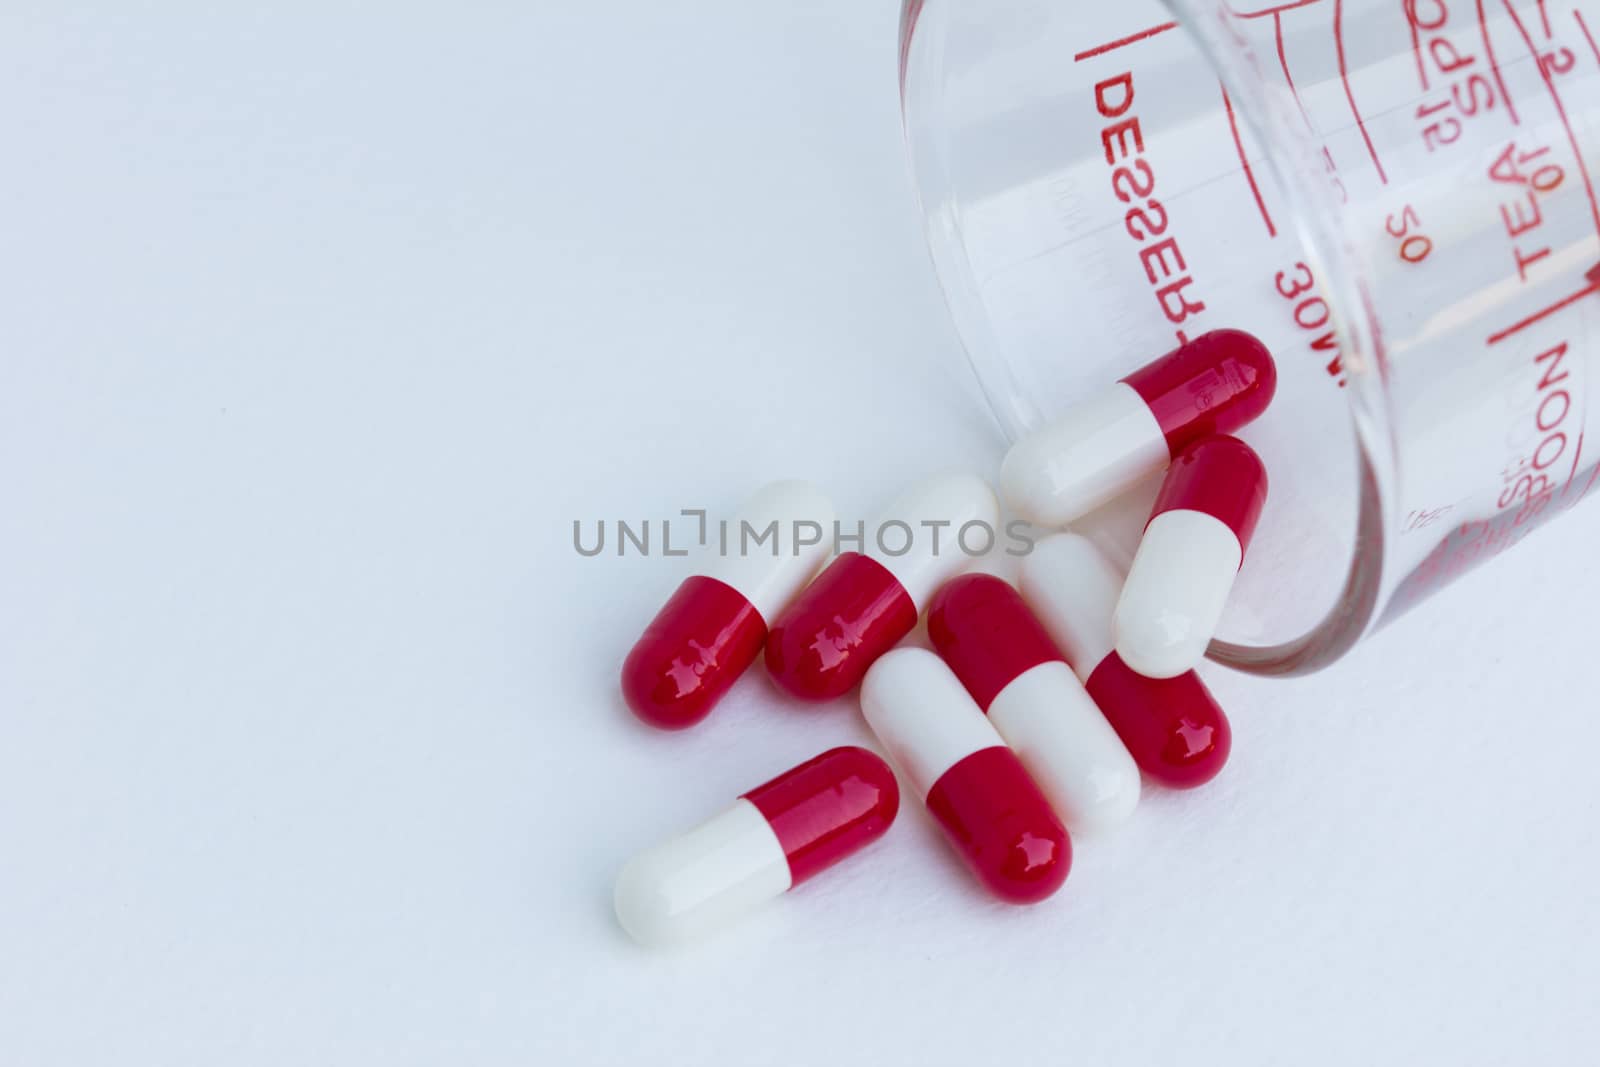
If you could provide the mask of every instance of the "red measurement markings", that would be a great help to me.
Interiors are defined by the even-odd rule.
[[[1575,302],[1591,294],[1600,293],[1600,282],[1596,282],[1558,301],[1491,335],[1487,339],[1486,344],[1493,345],[1547,317],[1565,308]]]
[[[1266,207],[1245,150],[1233,106],[1226,90],[1219,84],[1227,117],[1235,146],[1249,187],[1270,237],[1276,237],[1276,229]]]
[[[1551,36],[1552,31],[1546,6],[1546,0],[1536,0],[1536,4],[1539,14],[1544,34],[1547,39]]]
[[[1520,125],[1520,120],[1511,97],[1507,90],[1500,72],[1500,66],[1494,52],[1487,26],[1483,0],[1477,0],[1477,11],[1480,30],[1486,53],[1494,79],[1514,125]]]
[[[1416,62],[1421,88],[1426,92],[1430,87],[1421,51],[1419,29],[1416,21],[1412,4],[1408,2],[1404,6],[1411,38],[1414,57]]]
[[[1307,341],[1308,351],[1318,360],[1328,360],[1324,365],[1328,375],[1337,379],[1337,383],[1342,389],[1348,383],[1343,360],[1343,349],[1331,324],[1331,307],[1321,295],[1311,268],[1304,261],[1298,261],[1285,270],[1274,273],[1272,282],[1274,291],[1292,306],[1291,316],[1302,338],[1317,335]]]
[[[1253,19],[1271,16],[1278,17],[1284,12],[1313,5],[1323,0],[1294,0],[1291,2],[1261,9],[1244,12],[1239,11],[1230,4],[1225,5],[1230,15],[1240,19]]]
[[[1151,294],[1174,329],[1205,310],[1205,302],[1185,294],[1196,284],[1176,237],[1168,233],[1174,219],[1155,195],[1158,186],[1156,169],[1148,157],[1140,120],[1134,111],[1135,97],[1133,72],[1127,70],[1101,80],[1093,88],[1097,114],[1111,121],[1099,131],[1113,196],[1121,203],[1129,205],[1124,217],[1124,230],[1136,243],[1138,260],[1152,288]]]
[[[1313,136],[1317,132],[1310,119],[1293,78],[1286,54],[1281,11],[1274,11],[1274,31],[1276,50],[1285,82],[1307,129]],[[1322,155],[1330,181],[1338,190],[1341,202],[1348,203],[1348,194],[1329,149],[1325,143],[1322,148]]]
[[[1568,480],[1562,489],[1562,497],[1566,496],[1578,474],[1579,461],[1583,454],[1585,439],[1584,429],[1580,426],[1575,447],[1576,451]],[[1587,413],[1590,395],[1592,391],[1589,384],[1589,375],[1585,372],[1580,379],[1581,396],[1579,410]],[[1590,480],[1576,498],[1567,506],[1570,508],[1580,502],[1594,484],[1595,477],[1592,473]],[[1600,276],[1600,264],[1586,272],[1586,278],[1594,284]],[[1596,474],[1600,474],[1600,465],[1597,465]]]
[[[1496,503],[1497,510],[1516,509],[1511,520],[1514,529],[1547,519],[1546,509],[1565,501],[1577,477],[1583,451],[1582,417],[1588,389],[1577,390],[1586,385],[1586,376],[1581,374],[1574,384],[1571,369],[1562,365],[1572,350],[1571,342],[1564,340],[1534,356],[1530,371],[1539,375],[1525,412],[1516,418],[1524,430],[1513,429],[1507,441],[1516,454],[1502,472],[1503,486]],[[1566,480],[1557,488],[1552,481],[1553,467],[1572,446],[1574,453]],[[1579,412],[1575,443],[1569,434],[1569,416]]]
[[[1502,0],[1508,15],[1523,39],[1530,55],[1534,60],[1550,95],[1573,152],[1590,206],[1596,234],[1600,236],[1600,206],[1596,200],[1596,196],[1583,152],[1579,145],[1562,100],[1556,88],[1549,69],[1535,48],[1532,39],[1509,0]]]
[[[1584,436],[1581,426],[1575,444],[1575,452],[1568,478],[1557,495],[1557,500],[1566,496],[1578,474],[1579,465],[1583,452]],[[1555,378],[1554,373],[1560,363],[1559,359],[1545,372],[1546,378],[1541,378],[1540,389],[1542,393],[1547,378],[1552,387],[1567,378],[1565,374]],[[1569,393],[1561,416],[1556,418],[1550,429],[1552,436],[1557,433],[1567,414],[1574,407]],[[1577,407],[1579,411],[1587,411],[1587,375],[1581,375],[1579,381],[1581,391]],[[1536,427],[1544,433],[1543,416],[1544,406],[1542,401],[1535,413]],[[1538,456],[1544,445],[1542,440],[1535,450],[1532,458],[1536,465]]]
[[[1340,77],[1350,108],[1382,184],[1387,185],[1388,179],[1365,125],[1364,119],[1356,103],[1349,80],[1347,62],[1342,31],[1342,0],[1334,0],[1333,27]]]
[[[1080,62],[1150,38],[1177,27],[1176,21],[1170,21],[1076,54],[1073,62]]]
[[[1600,47],[1598,47],[1583,18],[1581,12],[1575,10],[1573,13],[1579,27],[1591,51],[1595,56],[1597,63],[1600,63]]]
[[[1274,29],[1277,53],[1285,80],[1304,122],[1309,130],[1314,130],[1293,79],[1287,59],[1283,34],[1281,12],[1274,12]]]
[[[1600,210],[1584,156],[1579,146],[1565,108],[1548,69],[1535,48],[1529,32],[1508,0],[1502,0],[1508,15],[1535,61],[1566,133],[1580,172],[1597,234],[1600,234]],[[1585,274],[1589,285],[1532,314],[1489,337],[1486,344],[1492,345],[1592,294],[1600,293],[1600,264]],[[1580,15],[1577,22],[1589,37]]]

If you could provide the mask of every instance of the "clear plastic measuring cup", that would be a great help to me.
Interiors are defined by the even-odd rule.
[[[1300,673],[1329,663],[1373,629],[1582,499],[1600,473],[1600,443],[1585,441],[1595,327],[1600,323],[1600,212],[1591,178],[1600,158],[1600,0],[1231,0],[907,0],[902,16],[901,77],[906,131],[937,270],[972,365],[1004,433],[1014,438],[1145,361],[1206,330],[1233,326],[1254,332],[1276,353],[1281,381],[1273,409],[1244,433],[1268,462],[1272,496],[1212,656],[1256,673]],[[1138,503],[1085,521],[1102,540],[1131,553]]]

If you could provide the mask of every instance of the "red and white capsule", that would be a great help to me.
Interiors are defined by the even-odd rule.
[[[991,546],[998,520],[998,503],[987,483],[973,475],[953,475],[923,483],[898,498],[874,526],[865,528],[863,551],[842,553],[802,592],[772,626],[764,658],[770,674],[783,689],[804,700],[823,701],[843,696],[860,682],[873,662],[913,629],[922,609],[935,590],[969,563],[968,552],[981,552]]]
[[[628,706],[642,721],[664,729],[682,729],[701,721],[761,652],[769,624],[814,575],[828,554],[834,514],[830,501],[817,487],[805,481],[782,481],[766,486],[747,501],[727,526],[728,539],[716,538],[717,550],[707,553],[700,573],[685,580],[645,630],[624,662],[621,687]]]
[[[1135,810],[1140,794],[1140,773],[1130,754],[1036,617],[1011,585],[991,574],[969,574],[955,578],[939,591],[928,608],[929,640],[1022,763],[1071,832],[1097,831],[1120,824]]]
[[[1003,462],[1000,481],[1002,495],[1014,512],[1039,525],[1061,526],[1082,516],[1163,467],[1188,444],[1204,436],[1234,432],[1263,413],[1276,388],[1276,367],[1266,347],[1249,333],[1226,329],[1208,332],[1126,376],[1105,393],[1073,409],[1061,419],[1015,444]]]
[[[619,922],[634,940],[647,945],[668,945],[692,940],[730,923],[873,842],[886,832],[898,812],[899,794],[895,776],[881,758],[861,747],[831,749],[750,791],[723,812],[697,828],[637,855],[622,868],[613,900]]]
[[[1157,783],[1174,788],[1191,788],[1209,781],[1223,768],[1231,748],[1231,730],[1225,714],[1193,671],[1168,679],[1147,678],[1128,667],[1113,648],[1112,619],[1123,578],[1114,566],[1086,537],[1069,531],[1040,540],[1022,561],[1019,584],[1022,594],[1144,774]]]
[[[1267,489],[1266,471],[1258,455],[1237,437],[1217,436],[1196,441],[1176,457],[1167,472],[1120,595],[1113,618],[1117,653],[1130,668],[1151,678],[1172,678],[1198,666],[1215,632],[1264,505]]]
[[[862,684],[861,703],[866,720],[909,785],[922,800],[969,868],[992,894],[1007,902],[1022,904],[1039,902],[1058,890],[1070,870],[1071,850],[1069,835],[1032,778],[952,672],[936,655],[922,648],[907,647],[890,651],[875,662]]]

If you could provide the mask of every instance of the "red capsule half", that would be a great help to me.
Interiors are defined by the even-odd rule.
[[[1137,674],[1113,651],[1090,673],[1084,687],[1106,717],[1144,774],[1163,785],[1180,790],[1204,785],[1220,772],[1231,753],[1231,730],[1224,712],[1193,670],[1172,678],[1154,679]]]
[[[1236,437],[1206,437],[1188,446],[1174,461],[1165,478],[1120,595],[1114,615],[1115,647],[1123,662],[1137,672],[1152,678],[1171,678],[1194,669],[1201,662],[1219,626],[1247,548],[1265,503],[1267,487],[1266,469],[1254,451]]]
[[[1009,903],[1035,904],[1057,892],[1070,871],[1071,847],[1067,832],[1055,816],[1042,792],[1011,749],[1000,744],[970,754],[941,775],[927,794],[926,806],[972,870],[993,894]]]
[[[913,630],[922,607],[937,587],[969,563],[961,539],[975,527],[986,527],[991,535],[998,524],[998,504],[990,487],[974,475],[949,475],[918,484],[895,500],[862,537],[868,547],[864,553],[847,553],[837,557],[775,622],[767,644],[766,664],[776,684],[803,700],[824,701],[844,695],[860,682],[873,661]],[[891,526],[901,530],[899,542],[892,543],[884,537]],[[942,540],[929,530],[941,527],[949,532]]]
[[[1114,650],[1112,619],[1123,582],[1118,570],[1086,537],[1067,531],[1040,540],[1021,564],[1021,591],[1141,770],[1151,780],[1173,788],[1192,788],[1212,779],[1226,763],[1232,745],[1228,718],[1193,670],[1172,678],[1154,679],[1135,673]]]
[[[869,670],[860,695],[864,717],[914,792],[923,797],[927,807],[974,875],[991,893],[1005,901],[1022,904],[1041,901],[1059,889],[1070,869],[1071,846],[1068,834],[1035,781],[947,666],[933,652],[905,646],[886,653]]]
[[[1257,453],[1241,440],[1230,435],[1202,438],[1188,446],[1174,458],[1155,500],[1150,521],[1167,512],[1183,510],[1209,515],[1226,525],[1233,533],[1242,557],[1252,538],[1265,505],[1268,483],[1266,468]]]
[[[823,701],[843,696],[858,684],[874,660],[893,647],[916,626],[917,609],[899,582],[878,562],[857,552],[840,555],[805,589],[773,627],[766,644],[765,663],[773,679],[789,693],[804,700]]]
[[[899,794],[894,776],[882,760],[862,748],[846,747],[827,751],[743,795],[727,809],[693,829],[636,855],[619,873],[613,901],[620,924],[636,940],[647,945],[675,944],[708,934],[759,907],[881,837],[897,815]]]
[[[829,750],[745,794],[771,826],[787,858],[793,886],[817,874],[883,835],[893,821],[899,806],[899,787],[889,766],[875,754],[861,747],[847,746]]]
[[[1165,436],[1170,455],[1175,455],[1191,442],[1210,435],[1232,433],[1260,415],[1270,403],[1276,388],[1276,366],[1267,348],[1251,334],[1235,329],[1218,329],[1202,335],[1121,379],[1136,391],[1155,418]]]
[[[656,616],[627,657],[622,670],[622,690],[629,708],[644,722],[663,729],[682,729],[701,721],[760,653],[770,620],[795,596],[821,565],[828,551],[821,539],[801,535],[802,528],[822,529],[834,522],[831,504],[817,488],[803,481],[779,481],[766,486],[751,497],[728,524],[736,536],[702,558],[700,573],[686,580]],[[775,536],[755,547],[748,544],[740,530],[775,530]]]
[[[1251,335],[1237,330],[1218,330],[1202,335],[1129,374],[1097,397],[1090,397],[1054,421],[1017,442],[1002,462],[1000,485],[1007,502],[1021,516],[1040,525],[1063,526],[1116,498],[1142,479],[1162,469],[1188,444],[1206,436],[1234,431],[1265,411],[1277,387],[1275,366],[1267,349]]]
[[[1104,830],[1124,821],[1136,807],[1140,790],[1140,770],[1045,629],[1014,587],[987,573],[957,577],[942,588],[928,608],[928,632],[931,643],[989,717],[996,730],[1015,753],[1071,832]]]
[[[716,579],[696,575],[684,581],[646,629],[625,660],[622,672],[622,688],[627,705],[643,722],[664,729],[683,729],[701,721],[760,653],[768,631],[760,615],[741,594]]]
[[[951,580],[936,595],[928,608],[928,637],[941,658],[949,665],[979,706],[987,712],[996,697],[1014,680],[1037,665],[1065,659],[1014,588],[1000,578],[985,574],[968,574]]]

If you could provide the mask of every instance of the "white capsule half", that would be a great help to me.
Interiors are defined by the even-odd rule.
[[[927,625],[929,641],[1014,752],[1068,829],[1103,829],[1125,820],[1137,804],[1140,790],[1139,770],[1122,742],[1066,662],[1058,646],[1015,588],[991,574],[966,574],[944,585],[929,607]]]
[[[1132,385],[1120,381],[1098,397],[1076,406],[1061,419],[1014,444],[1003,461],[1000,478],[1001,493],[1012,510],[1030,521],[1043,526],[1062,526],[1109,501],[1134,483],[1164,467],[1170,459],[1167,440],[1157,419]]]
[[[1114,623],[1116,648],[1123,662],[1136,673],[1155,679],[1173,678],[1192,670],[1200,662],[1215,632],[1266,499],[1267,479],[1264,463],[1248,445],[1236,438],[1214,434],[1189,445],[1175,458],[1164,479],[1116,609]]]
[[[1150,678],[1172,678],[1195,668],[1202,660],[1219,623],[1241,563],[1242,551],[1234,532],[1219,519],[1198,511],[1182,509],[1162,512],[1151,519],[1137,551],[1114,612],[1115,650],[1133,671]]]
[[[694,829],[638,854],[623,867],[615,887],[614,904],[619,923],[636,942],[651,946],[674,945],[699,938],[753,911],[787,891],[792,877],[785,852],[769,823],[749,800],[741,798],[725,811]]]
[[[981,883],[1000,899],[1019,904],[1037,903],[1053,894],[1065,880],[1071,863],[1070,837],[1048,800],[949,667],[937,656],[921,648],[901,648],[885,654],[870,668],[862,687],[862,708],[867,721],[959,855]]]
[[[994,698],[988,709],[989,719],[1026,768],[1069,830],[1099,832],[1124,823],[1137,806],[1140,795],[1139,769],[1120,738],[1069,667],[1059,660],[1038,664],[1015,678]]]
[[[728,520],[725,546],[721,537],[708,538],[716,547],[709,555],[702,573],[735,589],[751,604],[769,626],[781,610],[810,581],[830,553],[836,511],[828,497],[816,485],[799,479],[770,483],[744,502],[735,516]]]
[[[1089,539],[1070,530],[1041,539],[1022,561],[1019,574],[1019,590],[1081,681],[1086,683],[1093,672],[1114,649],[1112,619],[1122,586],[1122,575]]]
[[[890,761],[900,772],[918,798],[923,800],[944,773],[972,754],[1005,743],[950,669],[933,653],[917,647],[901,647],[882,655],[868,671],[861,687],[861,707],[867,723],[885,748]]]
[[[920,613],[935,589],[970,565],[975,557],[988,551],[997,536],[999,513],[997,498],[987,483],[975,474],[944,476],[918,485],[897,498],[878,519],[875,527],[866,531],[864,554],[882,565],[900,584]]]

